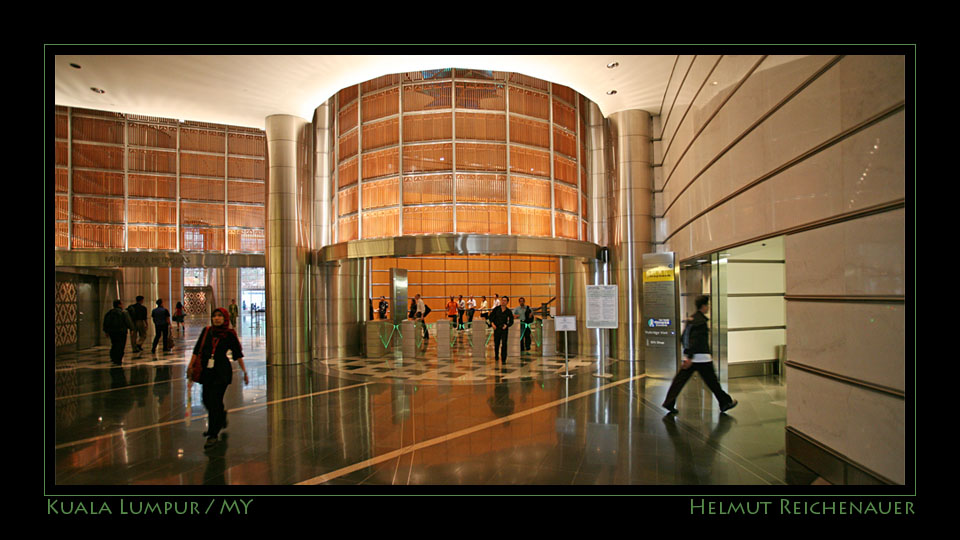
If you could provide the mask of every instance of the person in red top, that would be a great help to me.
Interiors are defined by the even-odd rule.
[[[208,412],[208,431],[203,434],[208,438],[203,448],[207,449],[217,444],[219,431],[226,427],[226,412],[223,400],[224,395],[233,378],[233,369],[226,355],[227,351],[231,351],[233,360],[238,363],[243,373],[244,384],[249,384],[249,380],[243,360],[242,348],[235,330],[230,327],[229,312],[224,308],[218,308],[213,311],[211,319],[212,325],[204,329],[199,338],[193,352],[204,366],[199,381],[202,386],[202,401]]]
[[[458,303],[455,301],[453,296],[451,296],[450,301],[446,304],[446,308],[447,314],[450,319],[452,324],[456,325],[457,321],[458,311]]]

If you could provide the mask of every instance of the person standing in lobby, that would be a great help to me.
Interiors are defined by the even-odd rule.
[[[143,349],[142,345],[146,338],[147,332],[147,319],[148,315],[147,308],[143,305],[144,297],[141,295],[137,295],[135,303],[128,306],[127,310],[135,328],[131,332],[131,341],[132,353],[141,352]]]
[[[102,328],[105,333],[109,335],[111,341],[110,358],[114,365],[121,365],[126,343],[127,333],[133,331],[135,327],[129,313],[121,308],[122,304],[120,300],[113,301],[113,308],[106,313],[103,323]]]
[[[736,406],[739,403],[723,390],[718,380],[713,366],[709,341],[709,320],[706,316],[710,308],[709,297],[704,295],[696,298],[695,303],[697,310],[684,332],[689,334],[689,339],[684,341],[689,344],[684,346],[683,354],[684,358],[680,369],[670,386],[662,406],[674,415],[678,412],[675,405],[677,397],[693,373],[698,372],[706,385],[718,399],[721,414]]]
[[[507,355],[507,344],[509,327],[513,325],[514,319],[513,313],[509,308],[509,298],[505,296],[500,299],[500,303],[498,307],[494,308],[490,314],[489,319],[494,328],[494,341],[495,363],[500,362],[506,363]]]
[[[202,401],[208,412],[208,429],[204,434],[207,438],[204,448],[209,449],[218,443],[219,432],[226,427],[226,410],[223,402],[223,398],[228,387],[232,383],[233,369],[226,354],[230,350],[233,361],[238,363],[243,373],[244,384],[249,384],[249,378],[243,360],[242,348],[235,330],[230,327],[228,310],[218,307],[211,316],[211,325],[202,332],[193,351],[197,361],[202,362],[202,370],[199,381],[202,386]]]
[[[170,314],[168,310],[164,308],[162,299],[158,299],[156,302],[157,307],[152,311],[151,315],[155,325],[155,338],[154,338],[151,352],[155,354],[158,342],[162,339],[162,349],[165,353],[170,350],[167,346],[170,324]]]
[[[231,303],[228,307],[230,318],[231,325],[235,330],[237,327],[237,323],[239,312],[239,306],[236,305],[235,299],[231,299]]]

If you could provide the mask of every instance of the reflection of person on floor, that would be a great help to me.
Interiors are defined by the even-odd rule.
[[[492,412],[498,417],[504,417],[512,414],[515,408],[515,402],[510,398],[508,386],[501,376],[495,376],[494,395],[489,397],[487,401]]]
[[[677,428],[674,415],[665,415],[663,421],[677,457],[676,461],[677,465],[675,471],[677,484],[738,483],[738,479],[713,478],[713,461],[717,454],[718,445],[721,439],[737,421],[730,416],[720,415],[718,421],[700,450],[695,452],[692,443],[701,437],[697,435],[692,435],[687,432],[681,433]]]
[[[500,299],[500,305],[491,312],[489,319],[494,328],[494,341],[495,363],[501,361],[505,364],[507,360],[507,344],[509,327],[513,325],[514,319],[513,313],[509,308],[509,298],[505,296]]]
[[[720,411],[724,412],[736,406],[739,403],[723,390],[716,376],[710,355],[709,332],[709,320],[706,316],[710,309],[709,296],[699,296],[695,302],[697,310],[684,332],[689,332],[688,345],[683,349],[684,360],[668,391],[662,406],[673,414],[678,412],[675,406],[678,395],[694,372],[699,373],[704,382],[717,398],[720,406]]]

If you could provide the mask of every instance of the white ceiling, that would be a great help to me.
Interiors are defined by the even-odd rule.
[[[249,127],[263,129],[265,117],[275,114],[292,114],[310,121],[314,109],[342,88],[387,74],[452,67],[516,72],[569,86],[597,104],[605,117],[622,110],[639,109],[659,115],[665,90],[677,55],[324,55],[63,55],[54,56],[55,101],[57,105]],[[620,64],[615,70],[606,68],[612,61]],[[91,87],[103,89],[103,94],[92,92]]]

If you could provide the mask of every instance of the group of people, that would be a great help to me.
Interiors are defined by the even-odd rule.
[[[477,311],[488,327],[494,330],[494,349],[496,362],[506,362],[507,354],[507,338],[509,329],[517,318],[522,323],[521,352],[530,351],[532,343],[530,326],[534,321],[533,311],[525,302],[523,296],[519,300],[519,307],[510,310],[508,297],[497,294],[491,307],[486,296],[482,296],[479,308],[474,297],[465,300],[461,294],[456,301],[452,295],[446,306],[446,314],[452,324],[459,330],[465,329],[467,325],[471,324]],[[411,301],[408,317],[421,325],[425,344],[429,339],[429,332],[426,322],[426,317],[432,310],[418,293]],[[381,320],[385,319],[388,307],[385,297],[381,296],[377,311]],[[373,311],[371,299],[370,306],[372,319]]]
[[[143,296],[137,296],[135,303],[123,309],[121,300],[114,300],[113,308],[106,313],[103,323],[103,331],[110,337],[111,343],[110,357],[112,362],[116,365],[122,364],[128,332],[131,338],[131,347],[133,352],[141,352],[147,335],[148,315]],[[150,314],[155,326],[155,336],[152,346],[151,353],[156,353],[157,346],[162,341],[162,349],[164,353],[173,349],[169,333],[171,320],[176,321],[181,326],[183,321],[182,304],[178,302],[176,311],[172,318],[170,313],[163,305],[163,299],[158,299],[155,307]]]
[[[121,300],[114,300],[112,309],[105,314],[102,327],[103,331],[110,337],[111,343],[110,357],[113,364],[122,366],[122,360],[125,350],[128,332],[130,336],[132,353],[143,352],[148,327],[148,312],[142,295],[137,295],[134,303],[123,309]],[[155,354],[159,343],[163,352],[170,352],[173,347],[171,331],[172,322],[176,323],[178,335],[182,332],[185,318],[183,302],[177,302],[173,315],[164,306],[163,299],[156,299],[156,306],[149,314],[149,318],[154,322],[155,334],[150,353]],[[225,311],[234,328],[240,311],[234,299]]]
[[[205,449],[213,448],[219,441],[219,432],[227,426],[226,413],[223,398],[228,387],[232,382],[233,370],[226,352],[231,351],[233,361],[238,363],[243,373],[244,384],[249,384],[249,378],[243,360],[242,346],[235,330],[239,309],[234,299],[228,308],[218,308],[213,311],[210,325],[202,331],[194,348],[191,363],[199,362],[203,365],[198,381],[202,386],[202,401],[208,412],[208,430],[203,433],[206,438]],[[143,304],[144,296],[136,296],[136,302],[123,310],[121,300],[114,300],[112,309],[104,316],[103,329],[111,338],[110,360],[116,365],[121,365],[126,344],[127,332],[131,332],[133,352],[142,351],[147,329],[147,309]],[[182,326],[184,317],[182,303],[178,302],[173,317],[163,305],[163,299],[158,299],[151,315],[155,325],[156,332],[151,353],[155,353],[158,344],[162,338],[164,352],[173,349],[168,336],[172,319]]]

